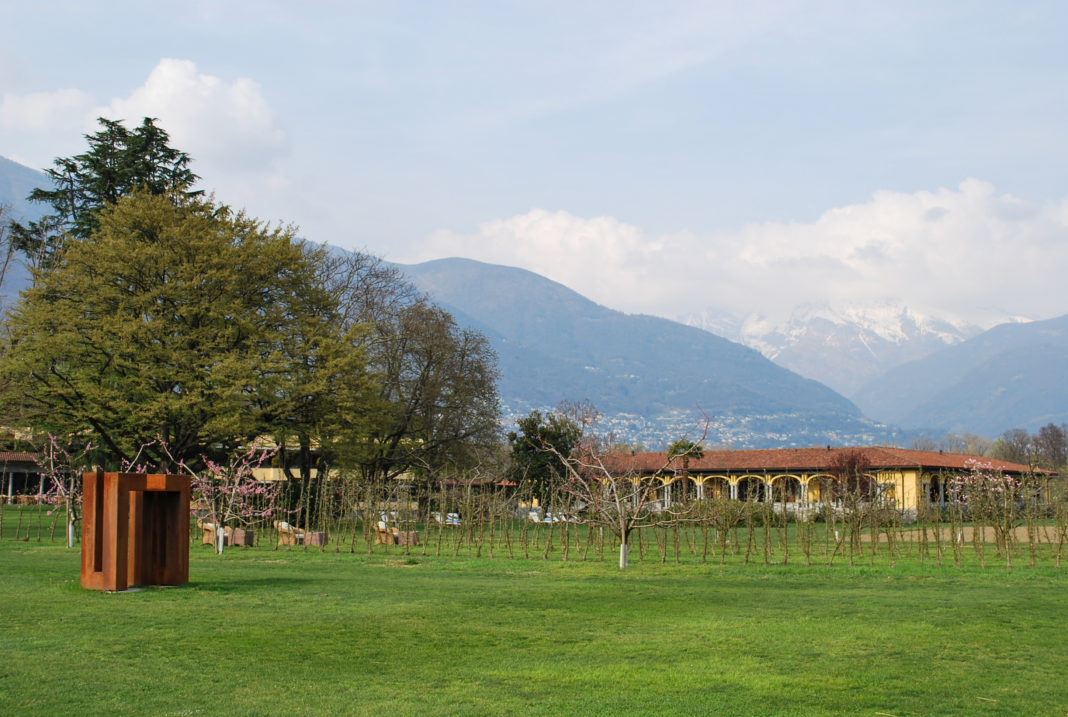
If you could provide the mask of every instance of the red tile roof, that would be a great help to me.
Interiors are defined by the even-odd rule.
[[[1026,473],[1032,471],[1029,466],[971,455],[882,447],[821,447],[750,450],[731,450],[705,451],[703,457],[689,459],[689,471],[693,473],[727,473],[772,471],[809,472],[828,471],[843,454],[860,451],[864,462],[873,468],[910,468],[968,470],[972,461],[988,464],[994,469],[1010,473]],[[682,459],[676,458],[668,464],[667,452],[645,452],[632,454],[615,454],[610,457],[611,469],[622,472],[651,473],[661,469],[676,471],[682,469]]]
[[[0,451],[0,464],[5,463],[36,463],[37,455],[29,452],[14,452]]]

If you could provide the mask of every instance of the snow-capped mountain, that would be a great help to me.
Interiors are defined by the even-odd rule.
[[[926,357],[939,349],[958,344],[995,324],[1022,319],[1003,315],[979,325],[946,314],[940,315],[919,311],[894,301],[834,307],[823,305],[804,305],[797,308],[785,322],[776,322],[757,314],[733,324],[718,312],[683,317],[684,322],[718,333],[724,330],[734,330],[733,334],[720,334],[758,350],[773,361],[802,375],[817,380],[847,396],[852,396],[865,383],[904,363]],[[715,321],[703,321],[705,315],[715,317]]]

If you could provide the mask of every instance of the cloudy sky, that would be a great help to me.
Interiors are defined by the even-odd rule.
[[[1004,312],[1046,319],[1068,309],[1068,49],[1068,4],[1060,2],[555,2],[551,0],[476,2],[67,2],[0,0],[0,154],[38,169],[82,149],[96,118],[158,118],[218,198],[265,219],[296,224],[309,239],[373,252],[403,263],[455,255],[533,269],[615,309],[672,316],[710,309],[781,316],[800,303],[890,301],[977,319]]]

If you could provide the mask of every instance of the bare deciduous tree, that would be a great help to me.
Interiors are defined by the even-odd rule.
[[[564,455],[551,446],[545,448],[561,462],[567,477],[561,488],[574,507],[583,511],[584,522],[589,526],[606,528],[619,539],[619,567],[624,570],[628,564],[631,535],[638,530],[688,518],[683,513],[694,512],[694,504],[685,505],[681,511],[664,511],[654,504],[660,482],[654,478],[672,472],[672,466],[697,456],[701,450],[700,441],[691,442],[664,457],[659,465],[652,467],[641,465],[638,457],[611,451],[612,440],[586,435],[569,455]]]

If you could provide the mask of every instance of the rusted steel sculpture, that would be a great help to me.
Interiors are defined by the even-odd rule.
[[[121,591],[136,585],[180,585],[188,583],[190,477],[174,475],[97,472],[83,473],[83,527],[81,584],[84,588],[109,591]]]

